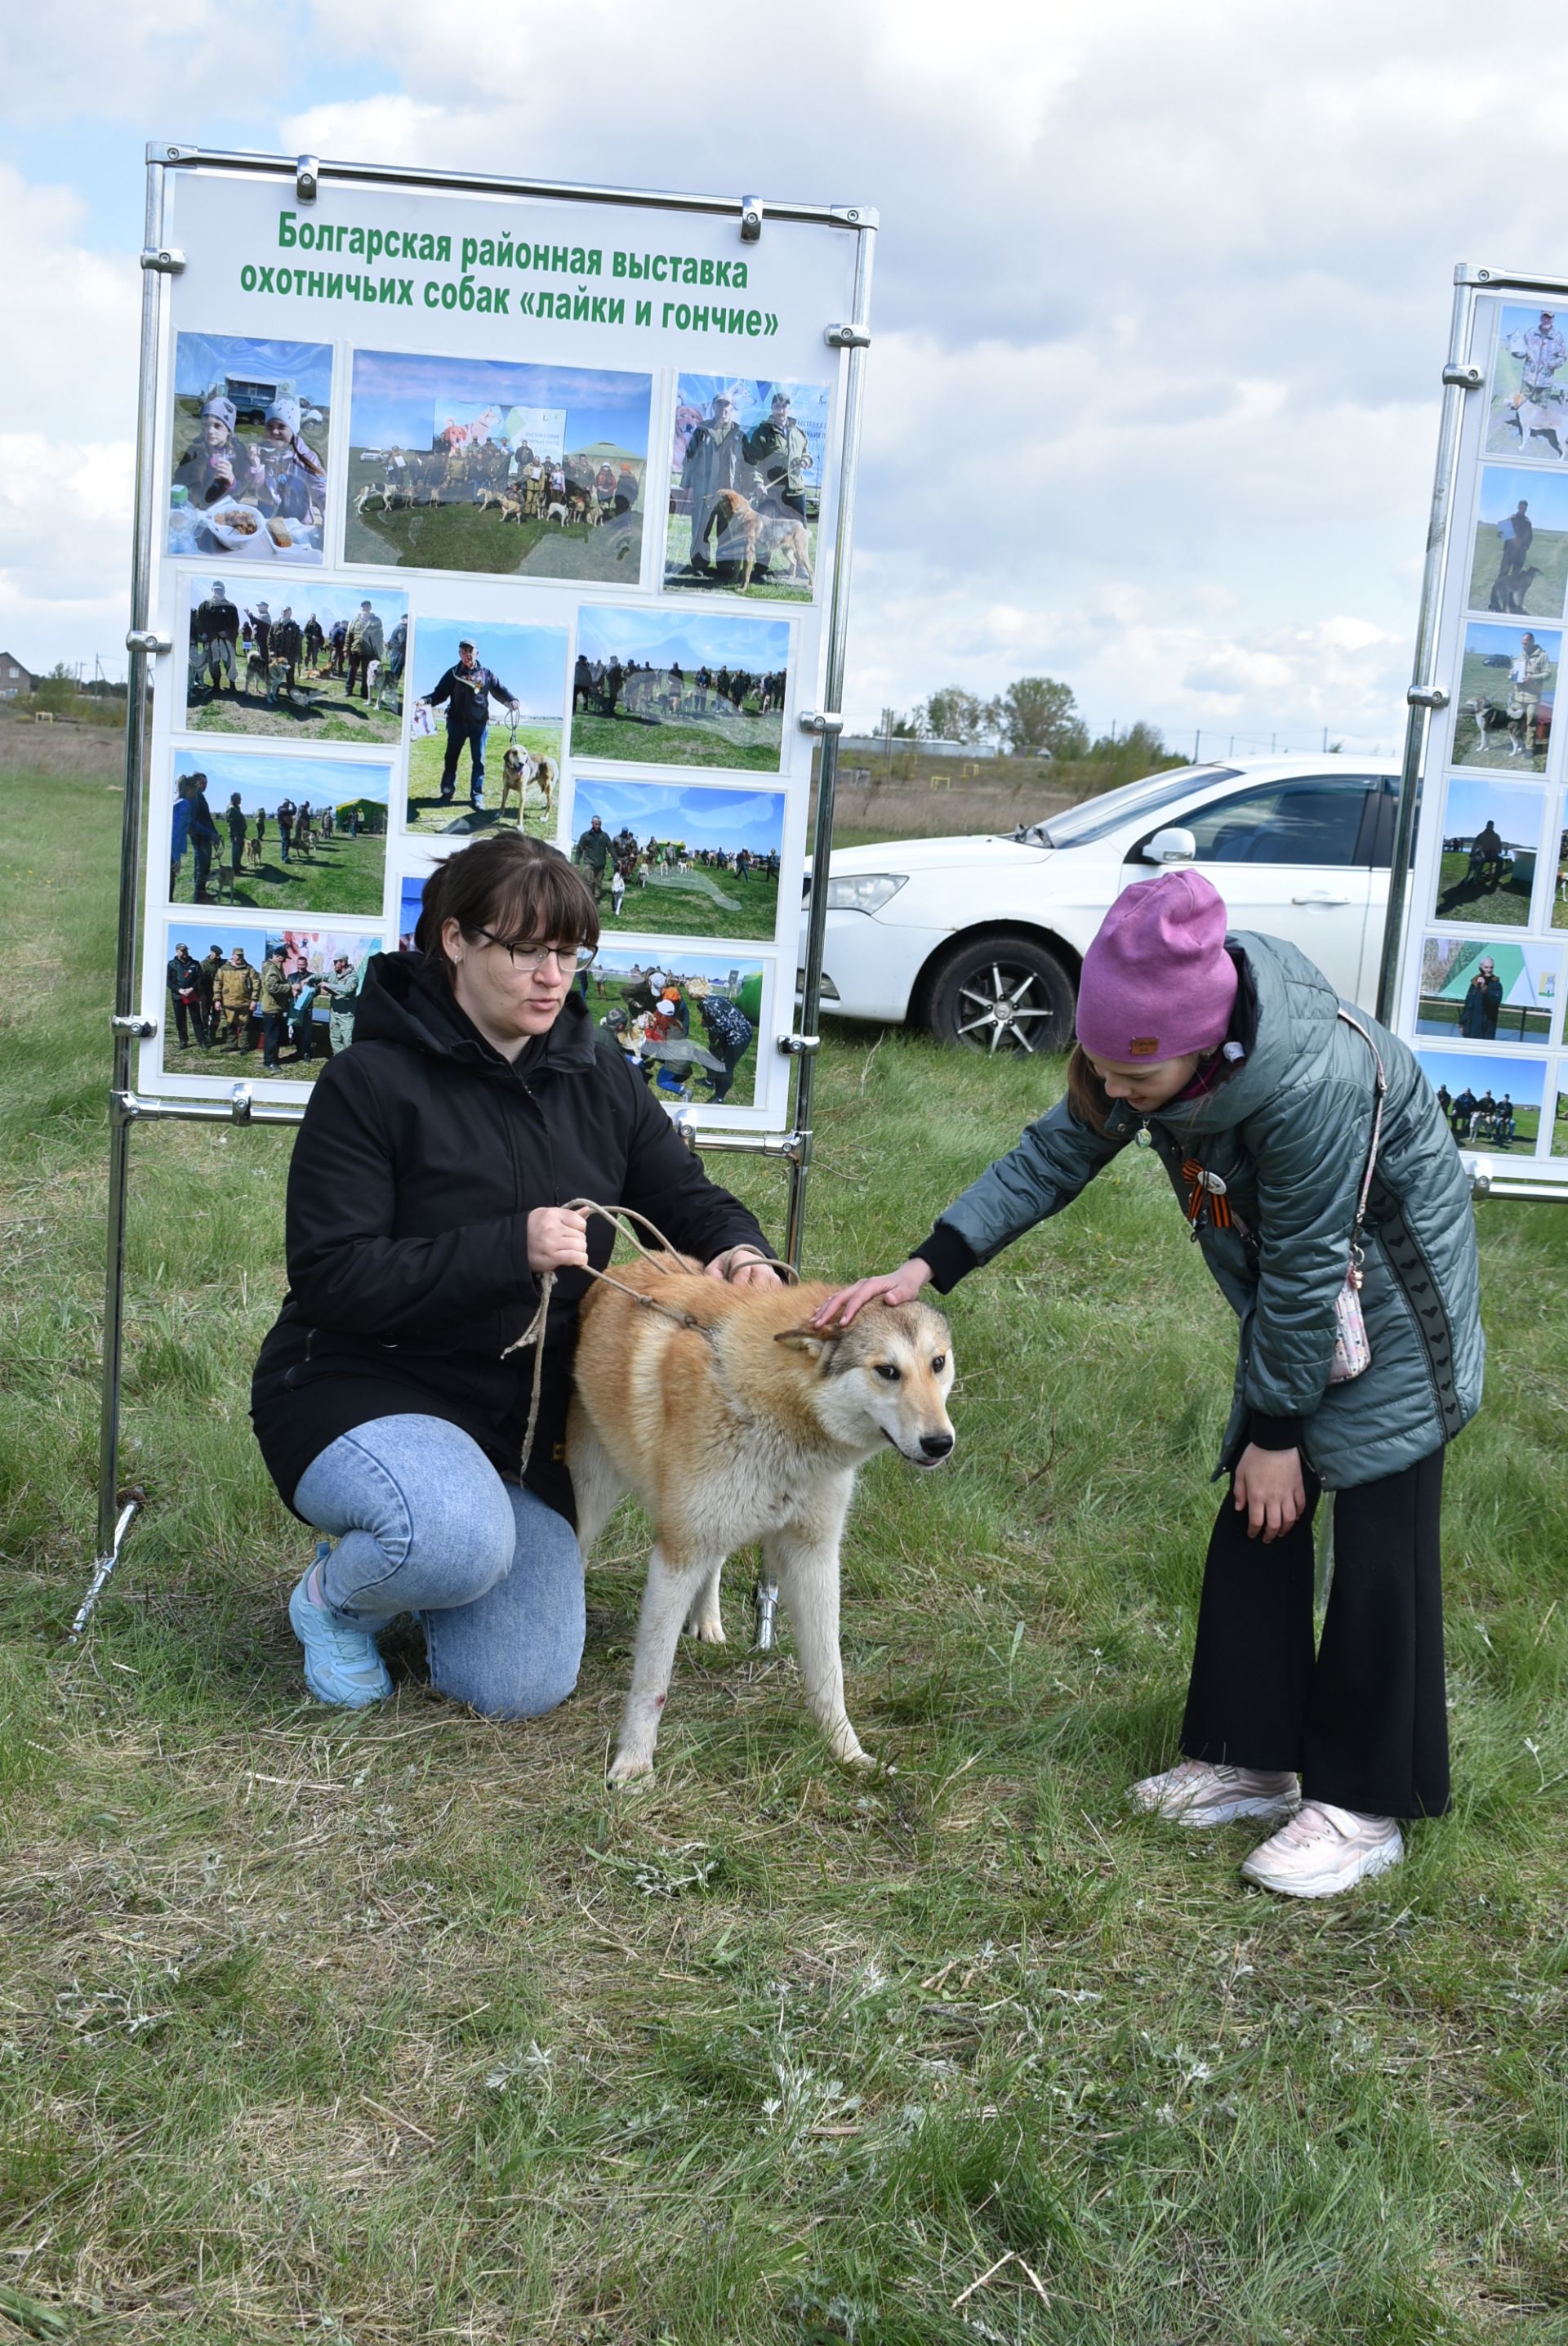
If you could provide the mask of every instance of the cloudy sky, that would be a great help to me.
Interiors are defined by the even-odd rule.
[[[856,722],[950,682],[990,693],[1021,672],[1065,678],[1095,729],[1147,718],[1181,740],[1391,745],[1400,735],[1455,262],[1565,271],[1568,15],[1527,0],[1488,43],[1454,0],[1332,0],[1268,11],[1247,0],[795,0],[783,11],[694,11],[652,0],[505,0],[463,33],[423,0],[382,0],[369,11],[279,0],[261,15],[203,0],[58,0],[5,11],[0,29],[0,210],[9,262],[6,362],[0,384],[0,644],[30,661],[123,659],[144,141],[148,138],[878,206],[881,211],[846,708]]]

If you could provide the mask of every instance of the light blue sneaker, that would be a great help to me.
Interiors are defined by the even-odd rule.
[[[322,1703],[351,1708],[367,1708],[392,1695],[392,1680],[376,1645],[375,1631],[379,1624],[351,1624],[309,1594],[311,1576],[331,1554],[331,1544],[320,1544],[315,1560],[293,1589],[289,1601],[289,1619],[304,1650],[304,1678],[309,1691]]]

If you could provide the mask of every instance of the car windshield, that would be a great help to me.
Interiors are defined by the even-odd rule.
[[[1041,844],[1057,849],[1085,844],[1101,839],[1126,821],[1150,814],[1187,795],[1196,786],[1236,779],[1237,770],[1217,764],[1186,767],[1146,777],[1092,799],[1081,806],[1052,816],[1027,833]]]

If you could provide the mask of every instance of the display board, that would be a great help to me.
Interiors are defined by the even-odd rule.
[[[1431,611],[1422,615],[1431,656],[1420,659],[1411,701],[1427,709],[1424,761],[1407,760],[1407,792],[1417,769],[1422,776],[1401,933],[1392,1018],[1436,1089],[1474,1180],[1492,1190],[1568,1191],[1568,1037],[1564,1031],[1564,963],[1568,951],[1568,730],[1553,723],[1568,620],[1568,287],[1461,269],[1436,500]]]
[[[343,174],[204,158],[166,173],[160,240],[170,251],[149,385],[148,627],[173,646],[156,667],[142,916],[139,1094],[167,1103],[229,1099],[236,1087],[300,1106],[333,1051],[351,1047],[356,988],[370,955],[411,941],[423,882],[441,860],[501,825],[518,825],[577,859],[599,900],[603,942],[585,986],[591,1009],[666,1104],[719,1134],[785,1130],[812,751],[800,715],[820,708],[846,459],[845,350],[830,347],[826,329],[856,317],[860,215],[742,218],[741,208]]]

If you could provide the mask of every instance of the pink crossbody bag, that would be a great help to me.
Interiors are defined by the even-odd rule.
[[[1376,1096],[1369,1154],[1351,1231],[1347,1274],[1335,1303],[1336,1334],[1333,1359],[1327,1382],[1334,1384],[1355,1380],[1370,1365],[1371,1355],[1360,1299],[1363,1279],[1364,1251],[1360,1241],[1378,1158],[1388,1079],[1380,1056],[1369,1033],[1341,1007],[1337,1015],[1359,1033],[1370,1049],[1376,1065]]]

